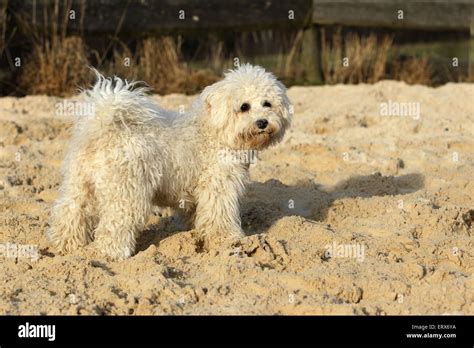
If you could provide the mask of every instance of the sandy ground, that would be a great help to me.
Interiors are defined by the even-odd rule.
[[[49,245],[45,236],[50,208],[60,182],[59,168],[69,136],[69,121],[54,114],[57,97],[0,98],[0,314],[370,314],[474,314],[474,251],[473,244],[474,84],[450,84],[436,89],[388,81],[373,85],[318,87],[293,87],[288,92],[296,110],[293,126],[282,144],[259,155],[258,163],[251,167],[252,182],[242,205],[243,226],[248,236],[238,245],[225,244],[210,250],[203,249],[190,231],[181,231],[176,219],[168,214],[150,216],[149,226],[140,239],[137,254],[124,262],[107,262],[87,247],[67,256],[58,255]],[[380,115],[380,104],[389,101],[420,102],[420,117]],[[191,97],[170,95],[154,98],[165,106],[176,108],[191,101]]]

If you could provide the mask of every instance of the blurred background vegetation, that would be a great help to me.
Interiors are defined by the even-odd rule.
[[[200,0],[165,0],[161,1],[117,0],[0,0],[0,95],[45,94],[67,96],[90,84],[94,76],[88,67],[93,65],[106,74],[145,81],[158,93],[196,93],[203,87],[219,79],[223,72],[234,67],[237,58],[240,63],[249,62],[261,65],[273,72],[288,85],[302,85],[352,83],[373,83],[383,79],[401,80],[411,84],[440,85],[449,82],[474,81],[474,0],[397,1],[393,0],[370,1],[274,0]]]

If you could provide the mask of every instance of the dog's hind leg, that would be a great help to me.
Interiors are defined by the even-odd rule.
[[[92,210],[91,206],[92,202],[92,194],[90,194],[90,187],[83,182],[79,177],[69,176],[62,184],[60,190],[60,197],[55,203],[52,209],[50,221],[50,227],[47,233],[49,239],[58,251],[63,252],[69,252],[87,244],[91,241],[91,233],[93,229],[94,218],[90,215]]]
[[[145,177],[145,171],[140,168],[140,164],[130,165],[117,168],[103,170],[98,176],[100,187],[96,190],[100,217],[98,225],[95,231],[95,248],[107,256],[113,259],[124,259],[130,257],[134,252],[138,235],[144,228],[146,223],[146,219],[151,212],[153,192],[152,187]]]

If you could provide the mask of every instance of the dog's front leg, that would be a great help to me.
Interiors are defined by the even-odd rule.
[[[244,191],[244,178],[240,175],[235,175],[220,172],[201,182],[197,189],[196,195],[197,203],[195,221],[195,228],[206,235],[215,234],[222,236],[237,238],[245,236],[241,228],[240,207],[239,201]]]

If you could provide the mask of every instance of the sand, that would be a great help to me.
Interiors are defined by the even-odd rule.
[[[400,314],[474,314],[474,250],[473,246],[474,194],[474,84],[449,84],[436,89],[383,80],[374,85],[307,87],[292,87],[288,92],[295,109],[294,123],[283,143],[260,154],[257,163],[251,167],[252,183],[242,204],[243,227],[248,236],[237,243],[204,248],[190,231],[182,231],[177,220],[165,212],[154,214],[140,240],[137,255],[119,263],[107,261],[87,247],[65,256],[57,254],[45,237],[49,211],[61,179],[59,169],[69,137],[70,120],[55,115],[55,105],[63,99],[41,96],[19,98],[3,97],[0,103],[0,314],[135,314],[346,314],[369,315]],[[420,102],[420,116],[382,116],[381,102]],[[153,97],[167,107],[187,106],[193,97],[170,95]]]

